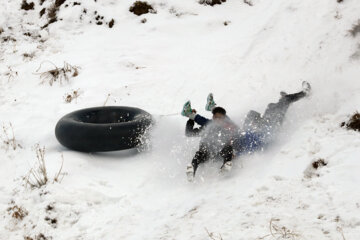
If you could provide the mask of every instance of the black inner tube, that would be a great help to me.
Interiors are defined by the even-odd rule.
[[[142,139],[152,123],[152,119],[150,114],[141,109],[129,107],[98,107],[79,110],[66,115],[59,120],[55,129],[55,133],[58,140],[64,146],[74,150],[86,152],[96,152],[122,150],[136,147],[142,144],[141,137]]]
[[[87,112],[85,112],[76,116],[78,120],[84,123],[103,124],[117,123],[128,122],[132,121],[137,116],[142,116],[140,115],[136,115],[138,114],[133,111],[127,111],[123,109],[98,109],[100,110],[95,110]]]

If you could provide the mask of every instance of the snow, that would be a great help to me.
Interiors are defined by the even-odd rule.
[[[359,18],[360,6],[357,0],[332,1],[280,0],[274,1],[254,0],[252,7],[240,1],[231,0],[213,7],[201,5],[194,0],[150,1],[158,13],[135,16],[127,10],[134,1],[81,1],[81,6],[61,6],[58,15],[59,21],[41,30],[46,21],[45,15],[39,20],[39,11],[44,7],[48,7],[55,1],[46,1],[42,7],[35,0],[35,10],[29,11],[20,10],[21,1],[4,0],[0,4],[0,27],[4,29],[0,39],[6,36],[16,38],[16,42],[0,40],[0,123],[6,126],[11,121],[17,142],[23,147],[13,150],[0,143],[0,210],[2,217],[0,224],[0,239],[23,239],[28,236],[34,239],[41,234],[50,239],[210,239],[205,229],[224,239],[270,239],[269,224],[272,219],[280,219],[274,223],[299,234],[294,239],[342,239],[341,231],[347,240],[360,238],[360,212],[359,173],[360,142],[359,133],[340,128],[340,124],[356,111],[360,102],[359,59],[351,57],[358,50],[359,36],[353,38],[347,33]],[[209,162],[200,167],[194,183],[186,182],[185,169],[197,149],[199,140],[183,136],[186,119],[179,114],[184,102],[189,98],[198,112],[210,117],[204,110],[207,94],[213,91],[216,103],[226,108],[231,118],[240,125],[249,109],[263,112],[269,102],[277,101],[280,91],[294,92],[299,90],[303,80],[310,81],[313,89],[311,97],[293,104],[290,108],[279,140],[268,151],[235,159],[231,175],[219,175],[220,162]],[[151,150],[140,153],[133,151],[88,154],[71,151],[61,146],[55,138],[54,131],[57,120],[69,112],[86,107],[101,106],[105,104],[139,107],[153,114],[156,120],[151,139]],[[61,183],[50,183],[40,189],[27,189],[23,178],[37,162],[33,146],[38,143],[46,148],[45,156],[49,177],[53,177],[60,168],[63,154],[65,175]],[[79,75],[62,84],[42,84],[37,70],[42,63],[41,73],[55,66],[62,67],[65,62],[80,67]],[[329,163],[316,171],[318,177],[305,178],[304,172],[313,161],[324,158]],[[21,220],[13,218],[7,208],[15,205],[22,207],[29,213]],[[116,20],[113,28],[95,24],[94,10],[104,17],[105,21]],[[81,93],[76,101],[65,103],[64,95],[78,89]],[[24,53],[35,54],[31,59],[23,57]],[[26,37],[26,32],[39,37]],[[57,219],[53,225],[47,219]],[[140,23],[146,17],[147,23]]]

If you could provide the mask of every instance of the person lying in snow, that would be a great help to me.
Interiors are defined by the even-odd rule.
[[[217,106],[211,93],[208,95],[207,102],[205,109],[212,112],[212,121],[198,114],[193,108],[192,110],[190,100],[185,103],[181,114],[189,119],[186,124],[185,134],[189,137],[197,136],[201,137],[199,149],[196,153],[191,163],[187,167],[186,173],[189,181],[193,181],[197,169],[200,164],[205,162],[211,158],[219,157],[223,159],[223,164],[220,171],[230,171],[232,167],[232,159],[237,156],[263,150],[275,137],[281,126],[287,111],[291,103],[295,102],[309,94],[311,90],[310,84],[304,81],[302,84],[302,91],[292,94],[288,94],[284,92],[280,93],[281,97],[277,103],[269,103],[262,117],[258,112],[251,110],[247,115],[241,129],[234,123],[228,117],[224,108]],[[194,128],[195,123],[201,126],[198,128]]]

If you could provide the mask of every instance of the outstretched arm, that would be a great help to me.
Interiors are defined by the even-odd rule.
[[[195,122],[201,126],[203,126],[210,122],[211,120],[204,117],[198,114],[196,114],[194,120]]]

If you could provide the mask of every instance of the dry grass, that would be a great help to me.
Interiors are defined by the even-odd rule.
[[[18,76],[18,72],[13,70],[11,67],[8,67],[8,70],[5,74],[5,76],[9,77],[8,78],[8,82],[11,82],[9,81],[16,79],[14,78]]]
[[[6,151],[11,148],[12,149],[15,151],[18,147],[21,148],[23,147],[19,144],[18,144],[16,139],[14,133],[13,127],[11,123],[9,123],[9,126],[3,125],[2,130],[2,134],[0,134],[0,137],[5,147]]]
[[[107,96],[107,97],[103,105],[103,106],[107,106],[106,105],[108,101],[110,96],[111,96],[110,92]]]
[[[27,178],[26,179],[26,183],[32,188],[39,188],[47,184],[48,182],[48,177],[47,170],[45,162],[45,147],[42,147],[42,148],[38,145],[36,145],[35,148],[37,160],[38,165],[30,170]]]
[[[274,223],[274,222],[278,222],[281,220],[279,219],[272,218],[270,221],[269,226],[269,231],[270,233],[262,237],[259,237],[258,240],[266,239],[266,238],[270,237],[277,240],[286,240],[284,239],[294,240],[298,239],[300,236],[301,235],[289,229],[284,226],[280,226]]]
[[[341,235],[343,240],[347,240],[346,239],[344,235],[343,230],[341,227],[337,227],[337,229],[336,229]]]
[[[39,68],[36,70],[36,74],[40,74],[41,84],[48,82],[50,86],[52,86],[54,82],[59,82],[61,86],[64,80],[68,82],[69,82],[70,78],[78,76],[80,67],[74,66],[68,63],[64,62],[64,64],[62,68],[57,67],[55,64],[49,61],[46,61],[40,64]],[[46,62],[52,64],[54,68],[50,70],[42,72],[39,72],[41,68],[43,63],[47,63]]]
[[[73,92],[67,93],[66,93],[64,97],[64,101],[67,103],[71,103],[74,99],[77,104],[77,99],[80,95],[81,94],[78,88],[77,90],[76,90],[71,91]]]
[[[220,235],[222,234],[218,234],[216,237],[215,233],[211,232],[210,233],[206,227],[205,230],[207,233],[210,239],[215,240],[223,240],[222,236]]]
[[[40,188],[45,185],[49,182],[49,179],[46,165],[45,160],[45,147],[41,147],[37,144],[36,146],[35,144],[35,149],[37,161],[37,163],[35,167],[31,168],[27,176],[26,178],[25,176],[26,185],[31,187],[32,188]],[[62,162],[61,166],[59,170],[55,175],[53,179],[53,183],[56,182],[61,182],[65,174],[63,172],[62,174],[63,162],[64,162],[63,155],[61,155],[62,161]]]

